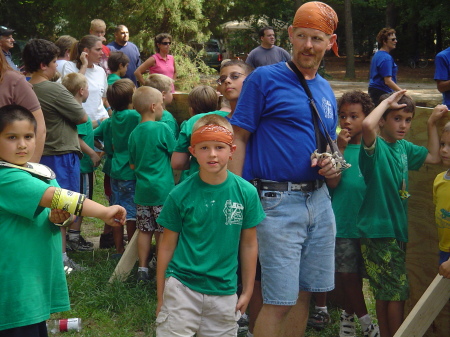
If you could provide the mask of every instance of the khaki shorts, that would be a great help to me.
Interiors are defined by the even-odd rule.
[[[409,283],[406,268],[406,264],[405,259],[406,253],[403,247],[404,243],[400,242],[393,238],[371,238],[373,239],[361,238],[361,249],[369,280],[374,296],[376,300],[391,301],[403,301],[409,298]]]
[[[241,315],[239,311],[235,311],[237,300],[237,294],[225,296],[206,295],[192,290],[173,277],[166,278],[161,310],[156,319],[156,337],[171,337],[175,336],[184,337],[192,337],[195,333],[197,337],[218,336],[227,336],[233,337],[237,336],[238,327],[237,322]]]

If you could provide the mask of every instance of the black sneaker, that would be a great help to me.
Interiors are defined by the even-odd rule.
[[[102,249],[106,249],[115,247],[113,236],[113,235],[112,231],[111,233],[103,234],[100,235],[99,248]]]
[[[327,313],[323,311],[319,310],[312,312],[308,320],[308,321],[307,325],[316,329],[320,330],[326,328],[324,327],[330,323],[331,323],[330,315]]]
[[[144,271],[138,271],[137,274],[137,283],[148,283],[150,282],[150,278],[148,273]]]
[[[94,247],[94,243],[86,240],[84,238],[81,234],[79,237],[79,239],[81,244],[85,246]]]
[[[83,244],[83,241],[80,239],[82,238],[80,235],[79,239],[73,240],[67,239],[66,244],[70,249],[72,251],[91,251],[94,249],[93,246]]]

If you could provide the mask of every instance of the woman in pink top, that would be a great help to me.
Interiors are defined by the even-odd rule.
[[[169,51],[172,38],[170,34],[164,33],[160,33],[155,38],[155,48],[157,52],[151,56],[143,63],[137,68],[134,74],[141,85],[144,85],[144,80],[143,75],[148,69],[150,73],[162,74],[167,76],[175,80],[176,78],[176,69],[173,55],[169,55]],[[174,92],[174,88],[172,84],[172,92]]]

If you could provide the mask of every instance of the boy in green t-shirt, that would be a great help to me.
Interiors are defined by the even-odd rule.
[[[256,227],[265,217],[256,189],[248,182],[227,170],[228,161],[235,150],[232,128],[228,121],[222,117],[213,114],[202,117],[194,126],[190,150],[200,164],[200,171],[194,174],[171,190],[157,222],[165,228],[160,241],[157,271],[157,294],[158,298],[156,336],[190,335],[215,336],[236,336],[238,319],[246,309],[252,294],[256,270],[257,248]],[[236,294],[237,286],[237,277],[238,251],[240,256],[243,289],[239,299]]]
[[[125,76],[129,62],[130,62],[127,55],[120,51],[111,52],[107,62],[109,70],[112,72],[108,75],[107,79],[108,87],[114,83],[118,80]]]
[[[158,250],[159,235],[163,229],[155,222],[169,193],[174,186],[174,180],[170,164],[170,157],[175,144],[175,140],[172,132],[166,124],[155,122],[161,119],[163,108],[163,101],[162,94],[156,89],[145,86],[137,89],[133,96],[133,105],[142,117],[141,122],[130,135],[128,146],[130,158],[130,167],[134,170],[136,177],[136,188],[134,201],[137,207],[136,218],[136,228],[140,229],[138,240],[138,248],[139,264],[137,282],[149,282],[148,265],[148,259],[151,248],[152,238],[155,232],[156,248]]]
[[[70,222],[69,215],[98,217],[110,225],[121,226],[125,221],[125,208],[118,206],[105,207],[76,192],[60,188],[51,169],[44,165],[29,162],[33,155],[36,147],[36,120],[31,112],[19,105],[7,105],[0,109],[0,235],[8,240],[2,241],[2,253],[0,257],[0,288],[2,292],[0,299],[0,336],[47,336],[46,321],[52,313],[70,310],[70,304],[61,250],[62,241],[60,227],[65,222]]]
[[[89,116],[87,122],[77,125],[78,134],[80,146],[83,153],[83,157],[80,161],[80,188],[79,192],[88,196],[91,200],[93,196],[93,176],[94,168],[100,164],[100,158],[94,150],[94,140],[92,122]],[[72,73],[65,76],[62,80],[62,84],[71,92],[75,99],[80,105],[86,101],[89,95],[88,82],[85,76],[80,73]],[[68,231],[68,236],[67,245],[72,249],[78,251],[93,251],[93,242],[85,241],[81,235],[82,216],[77,218]]]
[[[136,206],[134,199],[136,183],[136,179],[134,171],[130,168],[129,161],[128,141],[131,133],[141,121],[141,117],[137,111],[132,108],[132,97],[136,88],[133,82],[128,79],[120,79],[107,88],[107,98],[113,110],[111,118],[112,144],[114,149],[111,167],[111,181],[112,199],[113,203],[123,206],[127,211],[127,228],[128,240],[131,240],[136,227]],[[124,250],[123,241],[123,232],[114,235],[117,253],[122,254]]]
[[[363,121],[361,149],[359,159],[360,168],[366,183],[366,193],[358,215],[357,223],[361,236],[361,248],[366,269],[376,302],[376,310],[381,336],[393,336],[403,322],[404,302],[409,296],[409,287],[405,262],[405,247],[408,240],[407,200],[409,198],[408,187],[408,170],[418,170],[424,163],[435,164],[440,163],[439,148],[439,139],[436,125],[437,121],[447,114],[448,110],[444,104],[436,106],[428,120],[428,147],[417,146],[403,139],[410,128],[415,109],[414,101],[402,91],[381,96],[382,101]],[[378,128],[380,132],[377,137]]]
[[[170,112],[166,110],[166,106],[172,102],[173,98],[172,89],[173,79],[165,75],[159,74],[150,74],[145,81],[145,86],[149,86],[158,90],[162,93],[163,97],[163,106],[164,108],[161,120],[159,122],[167,124],[172,131],[176,140],[178,138],[179,130],[179,126],[177,122],[173,116]]]

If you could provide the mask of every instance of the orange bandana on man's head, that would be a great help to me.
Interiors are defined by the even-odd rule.
[[[312,1],[313,2],[308,2],[299,7],[295,15],[292,27],[306,28],[310,28],[319,30],[329,35],[333,34],[337,27],[338,23],[338,19],[337,15],[333,9],[328,5],[322,2]],[[338,56],[338,47],[336,42],[332,45],[332,49],[336,56]]]
[[[195,146],[197,144],[201,142],[208,141],[213,141],[222,142],[232,147],[233,137],[233,133],[226,128],[218,125],[213,124],[209,124],[203,126],[199,128],[192,134],[191,139],[191,146]]]

